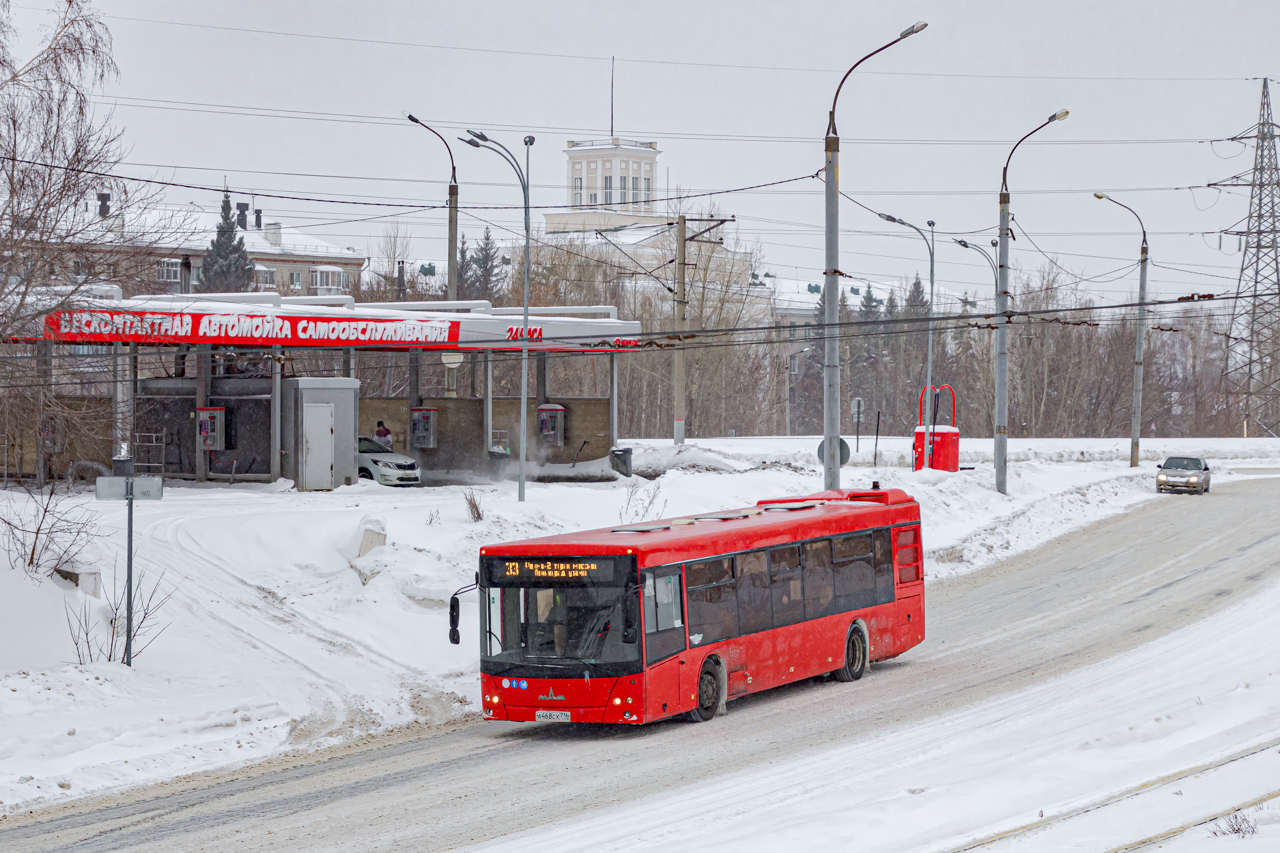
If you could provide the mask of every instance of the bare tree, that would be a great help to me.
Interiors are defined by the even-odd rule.
[[[152,247],[165,236],[151,209],[157,191],[136,189],[113,174],[123,156],[119,131],[110,125],[110,116],[90,110],[89,93],[116,74],[109,32],[89,3],[79,0],[60,3],[51,27],[33,55],[22,61],[13,54],[19,35],[13,24],[9,0],[0,1],[0,127],[0,299],[6,307],[0,318],[0,334],[34,331],[43,313],[67,305],[92,284],[123,282],[138,290],[154,289],[156,278]]]
[[[67,624],[79,663],[123,661],[128,637],[132,659],[137,659],[169,625],[157,626],[158,615],[175,590],[162,591],[163,573],[152,582],[145,569],[138,567],[135,571],[133,594],[133,619],[131,629],[128,623],[125,588],[115,579],[111,594],[104,604],[96,608],[86,599],[78,609],[65,605]]]
[[[98,534],[98,526],[93,515],[73,498],[68,487],[60,489],[55,485],[38,492],[24,486],[19,493],[8,493],[8,498],[0,509],[0,538],[11,569],[21,570],[34,579],[41,580],[75,565],[79,556]]]

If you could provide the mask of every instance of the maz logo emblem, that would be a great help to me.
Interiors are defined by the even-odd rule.
[[[548,694],[537,697],[539,700],[546,701],[564,701],[566,697],[555,695],[553,688],[549,688]]]

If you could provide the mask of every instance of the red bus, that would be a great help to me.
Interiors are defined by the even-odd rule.
[[[484,719],[639,724],[683,714],[698,722],[725,712],[727,700],[827,673],[845,682],[860,679],[869,661],[890,659],[923,641],[925,628],[919,505],[901,489],[868,491],[830,490],[799,499],[765,500],[751,508],[504,543],[481,548],[479,576],[482,692]],[[450,613],[453,630],[457,624],[456,596]]]

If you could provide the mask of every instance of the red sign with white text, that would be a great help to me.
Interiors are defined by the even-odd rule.
[[[46,317],[46,339],[68,342],[167,344],[194,344],[309,347],[398,346],[415,347],[456,344],[459,339],[459,321],[443,319],[373,319],[241,313],[165,312],[126,312],[106,310],[69,310],[52,313]]]

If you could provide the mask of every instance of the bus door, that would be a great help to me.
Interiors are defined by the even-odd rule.
[[[692,707],[690,703],[680,701],[684,686],[681,682],[683,669],[689,668],[686,662],[686,631],[684,613],[684,600],[681,565],[643,570],[641,579],[645,641],[645,719],[653,720],[676,713],[684,706]],[[696,672],[692,677],[696,684]]]
[[[876,586],[876,604],[890,606],[877,606],[869,620],[870,638],[870,660],[877,660],[893,656],[899,653],[895,643],[894,627],[896,622],[895,595],[895,585],[891,528],[883,528],[873,531],[875,587]]]
[[[924,631],[922,549],[919,526],[910,526],[894,530],[895,547],[896,619],[895,645],[898,652],[904,651],[922,641]]]

